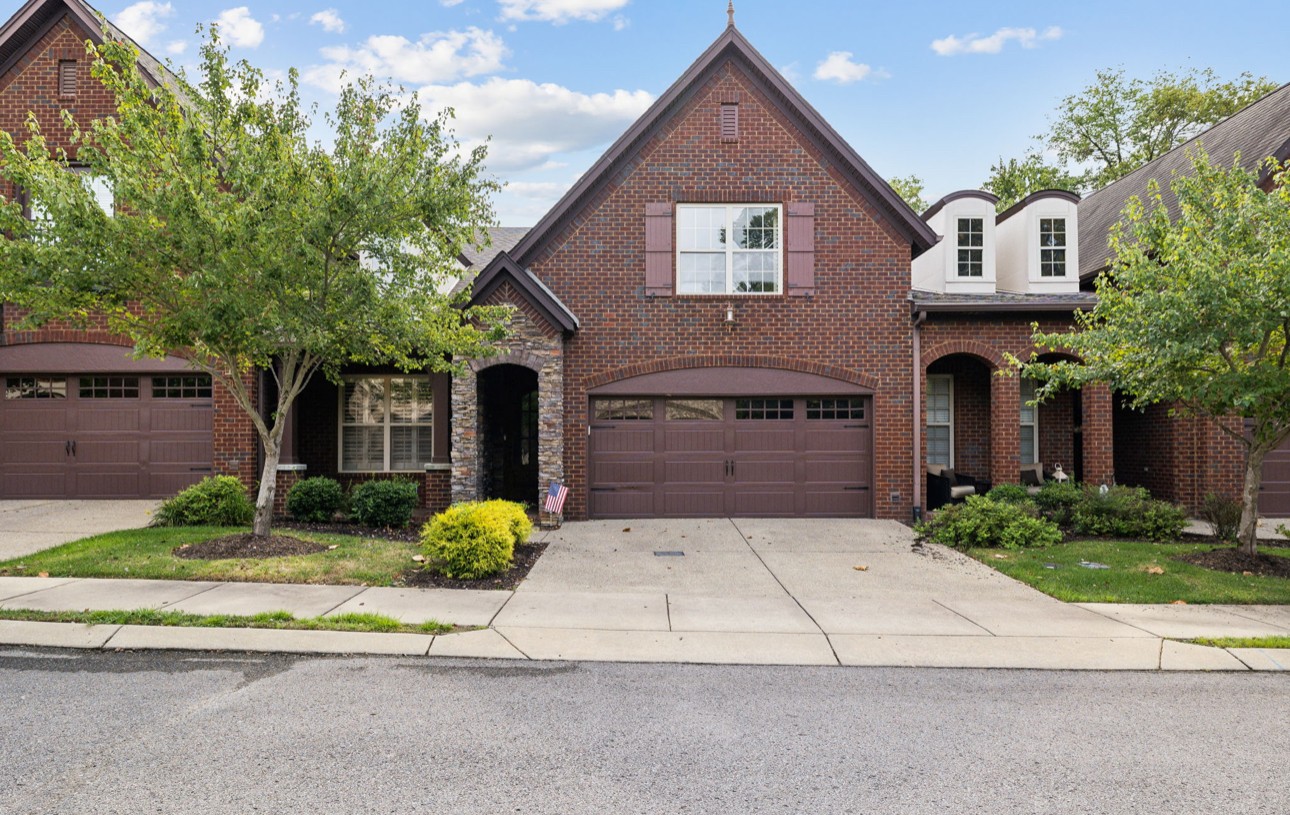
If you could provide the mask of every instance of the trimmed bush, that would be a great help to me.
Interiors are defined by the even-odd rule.
[[[384,528],[403,528],[408,525],[418,504],[418,486],[415,482],[399,479],[389,480],[372,480],[353,486],[350,499],[350,514],[352,519],[360,525]]]
[[[969,496],[964,503],[944,507],[934,513],[930,520],[917,526],[916,532],[926,540],[959,549],[982,547],[996,547],[1014,549],[1051,546],[1062,541],[1062,535],[1056,524],[1037,516],[1035,508],[1027,505],[994,500],[986,496]]]
[[[1099,487],[1086,485],[1083,490],[1083,500],[1072,510],[1071,527],[1076,534],[1145,539],[1156,541],[1176,540],[1186,525],[1186,514],[1184,510],[1169,503],[1152,499],[1145,488],[1113,485],[1104,491]]]
[[[514,545],[518,546],[527,543],[532,531],[532,523],[523,505],[510,501],[495,499],[480,503],[479,507],[481,511],[491,514],[509,526],[514,539]]]
[[[151,525],[161,527],[186,526],[245,526],[252,522],[255,510],[242,483],[232,476],[215,476],[206,478],[164,502],[154,514]]]
[[[483,503],[473,502],[454,505],[437,515],[422,529],[423,550],[430,568],[454,579],[472,580],[491,576],[507,569],[512,562],[516,537],[514,519],[506,510],[495,505],[509,502],[490,501]]]
[[[1034,503],[1032,497],[1025,486],[1018,484],[1000,484],[992,488],[985,496],[992,500],[1010,503]]]
[[[335,514],[343,509],[345,504],[345,495],[342,487],[336,480],[320,476],[301,480],[291,487],[286,498],[286,510],[291,517],[299,521],[317,523],[329,523]]]
[[[1081,486],[1072,481],[1061,482],[1055,481],[1046,481],[1033,499],[1039,509],[1041,516],[1063,527],[1069,525],[1075,509],[1084,499],[1084,492]]]
[[[1200,508],[1200,517],[1210,524],[1214,537],[1220,541],[1233,542],[1237,540],[1243,507],[1241,502],[1227,497],[1210,493],[1205,496]]]

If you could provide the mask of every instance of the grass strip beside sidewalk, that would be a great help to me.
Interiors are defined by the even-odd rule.
[[[40,622],[78,623],[92,625],[134,625],[180,627],[232,628],[383,633],[441,634],[453,631],[455,627],[431,620],[418,624],[407,624],[380,614],[350,613],[324,617],[297,618],[287,611],[266,612],[250,616],[228,615],[199,615],[173,611],[145,609],[138,610],[56,611],[0,609],[0,620]]]
[[[1265,637],[1232,637],[1210,638],[1195,638],[1186,641],[1195,644],[1223,648],[1290,649],[1290,636],[1267,636]]]
[[[178,547],[248,531],[240,528],[193,527],[132,529],[94,536],[0,563],[0,575],[68,577],[192,580],[340,585],[391,586],[402,575],[418,565],[411,560],[419,551],[418,544],[370,537],[283,530],[279,533],[335,547],[326,551],[298,556],[202,560],[180,558],[171,553]]]
[[[1175,560],[1178,555],[1213,549],[1214,543],[1156,543],[1137,541],[1073,540],[1049,548],[1018,550],[976,548],[967,553],[986,565],[1064,602],[1166,604],[1180,601],[1190,604],[1290,604],[1290,579],[1215,571]],[[1278,556],[1290,556],[1290,550],[1282,547],[1260,547],[1260,552]]]

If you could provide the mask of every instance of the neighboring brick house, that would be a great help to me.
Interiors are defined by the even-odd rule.
[[[570,486],[565,517],[774,515],[912,518],[925,506],[926,460],[997,482],[1019,481],[1023,464],[1062,465],[1071,476],[1105,484],[1117,478],[1120,463],[1161,456],[1178,483],[1209,481],[1219,456],[1203,468],[1179,455],[1113,443],[1125,423],[1104,386],[1062,395],[1034,410],[1024,406],[1027,382],[994,375],[1008,354],[1029,356],[1032,322],[1057,330],[1094,302],[1077,273],[1097,246],[1078,238],[1086,204],[1067,193],[1041,193],[996,216],[993,197],[977,191],[950,195],[919,218],[731,24],[532,230],[495,229],[492,248],[462,258],[474,302],[515,305],[512,333],[495,357],[465,362],[467,372],[455,378],[366,369],[348,371],[340,388],[319,378],[301,395],[284,442],[280,492],[302,475],[329,475],[345,481],[410,476],[421,481],[428,510],[458,500],[495,495],[536,503],[550,481]],[[0,496],[77,494],[86,463],[70,458],[44,463],[22,451],[57,441],[66,427],[118,426],[164,405],[176,360],[136,370],[116,356],[100,361],[86,353],[89,343],[120,344],[119,337],[51,332],[0,335],[0,374],[15,395],[0,402]],[[59,66],[91,32],[80,0],[32,0],[0,32],[0,126],[14,130],[27,109],[43,105],[42,117],[73,104],[82,117],[108,110],[106,99],[53,98]],[[193,417],[210,416],[195,432],[209,449],[207,468],[255,478],[255,438],[213,387],[187,400]],[[165,431],[153,418],[116,447],[142,479],[155,471]],[[1203,433],[1198,424],[1163,419],[1151,431],[1170,436],[1171,452]],[[62,473],[63,482],[23,480],[40,466]]]

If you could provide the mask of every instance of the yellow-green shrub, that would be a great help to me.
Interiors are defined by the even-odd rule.
[[[422,529],[423,550],[429,567],[453,579],[479,579],[499,573],[509,567],[513,559],[514,546],[525,541],[531,531],[531,523],[520,505],[504,501],[489,501],[457,504],[438,514]]]

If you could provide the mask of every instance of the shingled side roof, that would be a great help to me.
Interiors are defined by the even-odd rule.
[[[1236,151],[1241,153],[1241,167],[1254,171],[1270,155],[1284,161],[1290,154],[1290,84],[1286,84],[1189,141],[1147,164],[1125,177],[1084,198],[1079,205],[1080,278],[1090,277],[1108,266],[1107,238],[1109,231],[1119,220],[1127,200],[1135,195],[1145,200],[1149,181],[1155,178],[1159,183],[1163,202],[1172,215],[1177,212],[1177,202],[1169,183],[1174,173],[1189,174],[1192,167],[1187,152],[1201,144],[1212,162],[1220,166],[1230,166]]]
[[[852,181],[871,198],[879,213],[911,241],[915,257],[935,243],[938,237],[900,197],[749,42],[734,26],[730,25],[696,61],[609,149],[519,243],[511,254],[521,265],[527,265],[535,253],[575,215],[582,204],[612,178],[616,169],[656,132],[676,110],[688,100],[690,91],[698,86],[706,75],[727,57],[740,59],[763,84],[769,95],[778,101]]]

